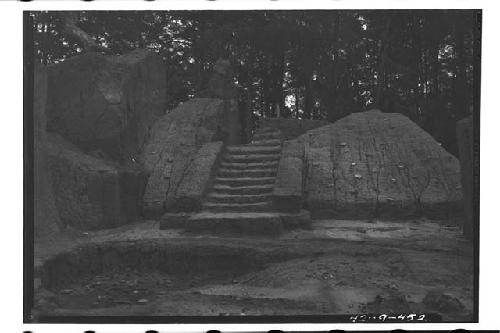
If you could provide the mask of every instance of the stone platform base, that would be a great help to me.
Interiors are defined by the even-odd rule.
[[[248,234],[273,235],[277,235],[282,234],[285,230],[299,228],[309,228],[311,221],[309,211],[303,210],[298,213],[292,214],[273,212],[225,212],[221,213],[211,212],[202,212],[196,213],[190,216],[188,213],[168,213],[163,215],[160,222],[160,229],[181,228],[189,232],[196,232],[220,234],[240,234],[244,235]]]

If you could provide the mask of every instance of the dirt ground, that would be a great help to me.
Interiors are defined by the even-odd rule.
[[[205,315],[209,316],[354,314],[361,313],[439,313],[445,321],[472,321],[473,301],[473,277],[472,244],[461,236],[461,232],[453,221],[430,221],[421,219],[409,221],[364,221],[322,220],[314,222],[312,229],[290,231],[279,237],[238,237],[183,234],[182,230],[159,230],[157,222],[147,221],[117,229],[86,233],[68,231],[54,239],[46,239],[35,243],[35,315],[78,316],[123,315],[156,316]]]

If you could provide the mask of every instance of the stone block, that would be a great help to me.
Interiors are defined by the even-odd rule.
[[[284,227],[288,229],[301,228],[310,228],[311,226],[311,215],[309,211],[307,210],[302,209],[296,214],[282,214],[281,217],[282,222]]]
[[[469,239],[473,238],[475,226],[474,223],[474,214],[473,210],[474,194],[474,146],[473,123],[473,117],[471,116],[457,122],[457,138],[461,170],[461,180],[463,196],[463,203],[464,215],[463,228],[464,236]]]
[[[185,224],[187,220],[190,216],[192,214],[188,213],[166,213],[161,217],[160,222],[160,229],[162,230],[166,229],[185,228]]]
[[[55,200],[61,222],[65,225],[83,230],[102,229],[116,227],[133,221],[141,215],[140,204],[145,183],[146,175],[142,170],[125,169],[110,162],[87,155],[61,137],[55,134],[50,134],[48,142],[48,162],[51,173],[52,186],[54,190]]]
[[[194,158],[188,167],[184,176],[177,189],[174,202],[172,205],[172,210],[179,211],[200,211],[203,198],[211,186],[214,177],[217,170],[224,146],[222,141],[208,143],[204,145],[199,149]]]
[[[151,125],[165,112],[166,102],[166,69],[162,58],[154,52],[139,49],[126,54],[117,56],[108,56],[96,53],[88,53],[72,57],[62,62],[48,66],[47,130],[57,133],[80,148],[85,153],[96,151],[120,163],[132,163],[148,136]]]
[[[303,147],[300,143],[294,142],[289,142],[285,141],[282,150],[272,196],[273,207],[279,211],[286,212],[299,212],[302,207],[303,185],[303,162],[302,158],[303,154]]]

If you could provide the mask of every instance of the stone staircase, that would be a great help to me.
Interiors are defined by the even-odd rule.
[[[280,213],[274,210],[271,197],[273,190],[281,152],[280,130],[269,128],[260,128],[255,132],[252,143],[242,145],[228,146],[220,164],[210,192],[206,196],[202,206],[202,211],[193,215],[186,220],[185,230],[198,232],[207,231],[218,233],[271,234],[278,234],[282,232],[284,225],[284,219],[297,217],[297,214]]]

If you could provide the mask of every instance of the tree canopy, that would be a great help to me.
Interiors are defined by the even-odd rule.
[[[256,117],[275,117],[278,109],[281,117],[336,120],[348,114],[377,107],[387,112],[402,112],[430,133],[450,151],[456,154],[455,123],[473,111],[475,97],[473,93],[479,72],[477,51],[480,45],[479,12],[471,10],[321,10],[314,11],[292,10],[288,11],[118,11],[32,12],[34,24],[35,58],[45,64],[56,63],[79,53],[92,51],[110,54],[121,54],[137,48],[147,48],[159,53],[167,63],[169,107],[193,97],[207,81],[214,63],[220,57],[229,59],[234,67],[234,81],[238,88],[240,108],[252,113]]]

